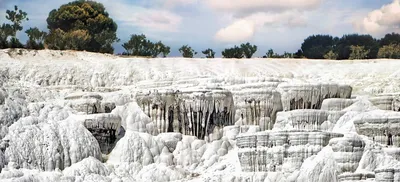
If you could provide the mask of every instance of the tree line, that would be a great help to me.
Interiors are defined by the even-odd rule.
[[[57,9],[52,10],[46,20],[48,31],[43,31],[36,27],[30,28],[25,31],[28,37],[27,43],[22,44],[16,36],[18,32],[23,30],[22,22],[29,21],[27,13],[21,10],[16,6],[11,10],[6,10],[6,19],[9,23],[3,23],[0,27],[0,49],[11,48],[43,49],[88,51],[92,52],[109,53],[114,53],[113,43],[114,44],[120,41],[116,34],[118,27],[112,18],[110,18],[104,6],[100,3],[93,1],[81,0],[78,0],[62,5]],[[262,58],[297,58],[341,60],[346,59],[364,59],[387,58],[400,59],[400,34],[395,33],[391,33],[386,35],[381,39],[376,39],[369,35],[350,34],[340,37],[333,37],[330,35],[312,35],[306,38],[298,51],[293,53],[287,52],[280,54],[275,53],[273,49],[269,49]],[[166,57],[171,53],[171,48],[160,41],[154,42],[150,40],[143,34],[133,34],[128,41],[121,44],[125,50],[121,55],[152,57]],[[221,53],[224,58],[252,58],[257,51],[259,47],[248,42],[224,49]],[[178,49],[184,58],[191,58],[198,54],[193,48],[188,45],[184,45]],[[200,52],[207,58],[214,58],[216,53],[213,49],[208,48]]]

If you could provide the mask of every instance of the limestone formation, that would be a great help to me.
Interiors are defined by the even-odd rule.
[[[120,134],[119,130],[121,127],[121,119],[119,116],[112,114],[93,114],[89,115],[85,115],[75,116],[76,120],[80,120],[83,124],[92,134],[97,140],[100,146],[102,153],[107,154],[111,152],[111,151],[114,147],[118,139],[122,137],[118,136],[119,132]]]
[[[315,130],[328,131],[332,131],[336,124],[339,119],[347,112],[341,111],[328,111],[322,110],[304,109],[299,110],[295,110],[284,112],[277,112],[277,119],[273,129],[274,131],[285,130]]]
[[[345,136],[347,137],[338,138],[334,138],[329,141],[329,145],[331,146],[334,153],[334,157],[337,163],[338,167],[338,173],[340,174],[348,172],[349,173],[354,173],[358,167],[360,161],[364,152],[365,144],[363,140],[356,136]]]
[[[350,98],[352,90],[352,87],[347,85],[329,84],[322,84],[300,83],[283,83],[278,86],[278,88],[282,96],[282,103],[284,111],[288,111],[298,109],[321,109],[321,106],[324,99],[333,98]]]
[[[367,174],[361,173],[345,173],[338,175],[338,177],[339,181],[343,182],[347,182],[354,181],[354,182],[358,181],[373,180],[375,178],[375,174],[373,173],[365,173]]]
[[[358,134],[367,136],[373,141],[384,145],[400,147],[400,113],[391,111],[381,111],[372,111],[368,112],[358,115],[353,120],[355,126]]]
[[[70,94],[64,98],[66,100],[65,105],[69,106],[73,109],[79,112],[82,112],[87,114],[106,113],[111,113],[111,112],[116,106],[117,105],[113,102],[105,102],[103,101],[103,97],[97,93],[87,92],[77,92],[79,93],[74,93]]]
[[[146,93],[142,92],[137,94],[136,98],[138,103],[142,108],[145,113],[149,116],[156,125],[160,133],[169,132],[179,132],[186,135],[196,136],[201,139],[203,139],[210,134],[213,133],[215,127],[233,125],[234,121],[234,109],[232,94],[226,90],[216,88],[206,89],[195,89],[176,91],[171,90],[157,91]]]
[[[276,119],[277,112],[282,111],[282,107],[281,96],[274,88],[267,87],[265,88],[249,89],[245,89],[238,91],[231,91],[234,97],[236,110],[236,116],[240,117],[243,125],[259,125],[261,130],[270,130],[272,129]]]
[[[237,136],[238,155],[243,171],[250,172],[264,172],[268,171],[273,172],[279,171],[292,172],[299,169],[305,159],[318,153],[323,147],[327,146],[331,138],[342,137],[343,135],[334,133],[314,131],[296,130],[290,131],[267,131],[250,134],[244,134]]]
[[[324,99],[321,106],[321,110],[332,111],[340,111],[351,105],[355,103],[357,101],[354,99],[350,99],[336,98],[333,98],[329,99]]]

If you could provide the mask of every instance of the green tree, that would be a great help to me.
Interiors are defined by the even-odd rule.
[[[60,50],[65,50],[67,46],[65,45],[67,44],[66,39],[66,33],[60,29],[55,29],[57,30],[52,30],[50,34],[47,36],[45,41],[49,49]]]
[[[252,45],[248,42],[245,44],[241,44],[241,46],[240,47],[243,53],[246,58],[251,58],[256,51],[257,51],[257,47],[256,45]]]
[[[269,49],[267,53],[266,52],[266,57],[269,58],[273,58],[275,53],[274,53],[273,49]]]
[[[296,53],[295,52],[293,57],[296,58],[303,58],[304,57],[303,53],[301,49],[299,49]]]
[[[18,10],[18,6],[14,6],[14,10],[7,10],[6,13],[6,19],[12,22],[12,23],[11,27],[12,25],[13,35],[11,36],[16,37],[17,32],[22,30],[23,28],[23,26],[21,25],[24,20],[27,20],[28,22],[29,18],[27,17],[27,13],[19,9]]]
[[[169,55],[170,51],[170,47],[169,46],[165,46],[164,43],[161,49],[161,52],[163,57],[167,57]]]
[[[301,46],[301,49],[305,57],[311,59],[323,59],[325,54],[327,53],[334,48],[335,42],[333,37],[329,35],[312,35],[305,39]]]
[[[158,57],[161,53],[165,58],[170,52],[170,47],[164,45],[161,41],[154,43],[147,39],[145,35],[144,34],[136,35],[138,34],[133,34],[128,42],[125,43],[121,46],[127,51],[123,54],[128,55],[137,56],[154,57]]]
[[[382,47],[386,45],[397,45],[395,44],[399,45],[400,43],[400,34],[396,33],[392,32],[394,33],[386,34],[379,42],[381,47]]]
[[[351,53],[349,57],[349,59],[353,60],[354,59],[363,59],[367,58],[370,51],[365,49],[365,47],[364,46],[360,46],[356,45],[358,46],[351,45],[350,47]]]
[[[379,49],[379,45],[377,41],[370,35],[364,35],[352,34],[350,35],[345,35],[341,38],[338,41],[336,45],[335,52],[338,53],[338,59],[349,59],[350,57],[351,52],[352,54],[351,46],[360,46],[364,47],[364,49],[369,51],[369,52],[366,58],[373,59],[377,58],[377,54]]]
[[[37,27],[36,27],[26,30],[25,32],[28,36],[29,39],[28,40],[26,44],[26,48],[31,49],[44,49],[44,41],[47,35],[47,33],[39,30]]]
[[[198,53],[194,51],[191,47],[187,45],[183,45],[179,50],[179,51],[185,59],[186,58],[194,58],[192,57]]]
[[[21,10],[16,6],[14,6],[14,10],[7,10],[6,13],[6,19],[10,21],[12,23],[10,24],[5,24],[4,22],[0,28],[0,48],[23,48],[23,46],[17,38],[16,36],[17,32],[22,30],[23,29],[22,22],[26,20],[27,21],[30,19],[27,17],[27,13]]]
[[[13,36],[13,29],[11,25],[9,24],[7,24],[3,23],[0,27],[0,49],[4,49],[9,47],[9,45],[8,41],[9,37]]]
[[[338,56],[336,52],[335,54],[331,49],[329,52],[324,55],[324,57],[325,59],[336,60]]]
[[[211,49],[209,48],[201,52],[205,55],[206,55],[206,58],[214,58],[215,56],[215,52]]]
[[[50,48],[59,48],[63,47],[67,49],[71,49],[71,47],[93,52],[113,53],[112,43],[120,41],[119,40],[116,35],[117,25],[109,16],[102,4],[94,1],[77,0],[60,6],[59,8],[51,11],[47,19],[48,29],[50,30],[49,37],[46,41],[47,44],[52,45]],[[84,45],[67,45],[67,46],[57,44],[68,42],[65,40],[56,40],[63,38],[71,39],[69,35],[73,35],[75,34],[80,35],[79,40],[74,40],[76,44],[77,42],[84,43]],[[87,41],[86,38],[90,38]]]
[[[378,58],[383,58],[396,59],[400,59],[400,45],[398,44],[388,44],[390,45],[385,45],[379,49],[378,54]]]
[[[224,50],[223,52],[222,50],[222,54],[224,58],[235,58],[240,59],[244,57],[244,55],[243,51],[240,47],[236,46],[232,47],[234,48],[229,48]]]
[[[284,58],[293,58],[293,54],[285,51],[283,55]]]

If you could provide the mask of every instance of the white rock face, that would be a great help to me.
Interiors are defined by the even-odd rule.
[[[212,134],[215,128],[234,124],[234,105],[231,92],[219,88],[205,89],[195,89],[156,91],[153,93],[140,93],[136,95],[138,104],[142,106],[143,111],[149,116],[156,125],[159,133],[170,132],[179,132],[187,135],[191,135],[203,139]]]
[[[5,151],[5,156],[8,163],[14,167],[19,168],[34,169],[38,169],[50,171],[57,169],[61,169],[62,170],[70,165],[78,162],[87,157],[91,156],[101,160],[101,155],[100,148],[96,140],[90,132],[79,122],[72,119],[67,119],[62,121],[49,123],[38,123],[38,121],[33,118],[24,118],[9,127],[10,130],[7,136],[2,140],[7,142],[8,146]]]
[[[277,60],[253,59],[240,60],[220,59],[193,59],[171,58],[162,59],[126,58],[85,52],[44,50],[40,51],[14,50],[0,50],[0,177],[0,181],[156,181],[265,181],[269,182],[322,181],[400,181],[400,140],[398,135],[400,99],[399,61],[389,60],[338,61],[281,59]]]

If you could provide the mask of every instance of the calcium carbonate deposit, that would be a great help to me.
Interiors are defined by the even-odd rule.
[[[318,182],[359,181],[395,182],[400,180],[400,60],[367,60],[343,61],[284,59],[244,59],[122,58],[110,55],[68,51],[56,51],[0,50],[0,181],[12,181],[115,182],[130,181],[134,182],[195,181],[238,182],[252,181],[263,182]]]

